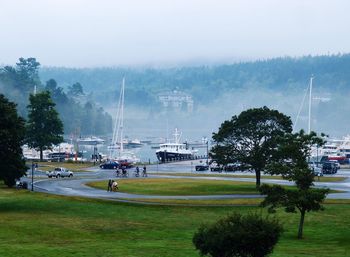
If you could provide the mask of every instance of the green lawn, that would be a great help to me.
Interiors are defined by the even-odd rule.
[[[50,257],[94,257],[98,256],[109,257],[121,256],[126,257],[190,257],[199,256],[191,242],[193,234],[203,222],[212,222],[234,211],[244,213],[257,211],[265,212],[257,207],[196,207],[152,206],[103,201],[55,196],[26,191],[0,188],[0,256],[23,257],[37,257],[41,256]],[[341,257],[350,256],[350,206],[346,201],[336,205],[333,200],[333,204],[326,205],[326,211],[307,214],[305,222],[305,239],[296,241],[297,225],[299,216],[295,214],[286,214],[281,211],[276,214],[284,224],[285,231],[272,256],[277,257],[308,256],[329,257]]]
[[[242,194],[260,194],[256,189],[254,182],[242,182],[218,180],[187,179],[165,178],[146,178],[144,179],[127,179],[119,180],[118,183],[119,191],[136,194],[157,195],[199,195]],[[90,182],[86,185],[101,189],[106,189],[107,181]]]
[[[119,192],[136,194],[173,196],[190,195],[214,195],[237,194],[243,195],[252,194],[260,194],[256,189],[255,182],[243,182],[237,181],[217,180],[177,178],[174,178],[152,178],[130,179],[123,179],[118,181]],[[96,181],[94,182],[87,183],[87,185],[95,188],[106,190],[107,186],[107,181]],[[331,190],[331,193],[341,192],[339,191]],[[294,188],[291,185],[290,188]]]
[[[35,162],[38,163],[38,169],[44,171],[48,171],[52,170],[56,167],[63,167],[73,171],[76,172],[87,171],[82,169],[95,166],[90,162],[80,163],[62,162]],[[28,167],[31,167],[31,162],[27,163],[26,163]]]

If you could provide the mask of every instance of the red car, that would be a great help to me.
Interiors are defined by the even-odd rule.
[[[118,162],[121,168],[122,167],[124,166],[126,168],[131,168],[133,167],[133,163],[127,160],[118,160]]]

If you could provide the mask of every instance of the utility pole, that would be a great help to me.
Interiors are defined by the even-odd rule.
[[[34,163],[32,160],[32,173],[31,171],[32,175],[31,173],[32,176],[31,181],[32,179],[31,187],[31,191],[34,191],[34,186],[33,182],[35,181],[33,181],[34,175]]]
[[[209,149],[208,145],[208,141],[209,142],[207,138],[206,139],[206,157],[207,159],[206,164],[209,165],[209,156],[208,155],[209,151],[208,147]]]

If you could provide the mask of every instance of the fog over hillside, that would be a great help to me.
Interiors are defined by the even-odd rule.
[[[286,94],[268,89],[243,89],[229,92],[210,103],[198,105],[192,114],[180,113],[176,113],[172,112],[167,115],[165,114],[161,115],[156,113],[150,114],[149,110],[142,108],[132,107],[128,107],[126,102],[126,130],[132,135],[136,136],[144,131],[153,135],[169,136],[173,128],[177,127],[182,130],[184,135],[190,138],[197,139],[203,136],[210,136],[212,132],[216,132],[221,123],[225,120],[230,118],[234,115],[238,115],[240,112],[249,108],[261,107],[265,105],[271,108],[276,109],[290,116],[294,124],[300,107],[302,108],[295,130],[302,129],[307,130],[308,126],[308,95],[303,106],[301,104],[305,94],[306,86],[304,91]],[[312,109],[312,130],[319,132],[323,132],[331,136],[341,137],[349,132],[350,119],[346,114],[350,107],[348,96],[332,95],[329,99],[325,98],[324,102],[316,99],[313,100]]]
[[[311,75],[314,74],[312,109],[312,129],[318,132],[323,132],[332,136],[341,136],[349,133],[348,125],[350,121],[346,111],[350,109],[348,98],[350,94],[350,75],[347,70],[350,65],[350,55],[336,55],[334,56],[308,56],[300,58],[279,58],[275,59],[226,65],[189,67],[162,69],[103,68],[91,69],[46,68],[40,69],[40,75],[43,81],[52,77],[56,79],[60,86],[66,87],[78,81],[83,85],[84,89],[97,103],[105,108],[113,117],[117,104],[121,80],[124,76],[126,80],[125,101],[125,127],[130,136],[170,136],[172,130],[176,127],[183,131],[184,137],[197,138],[204,136],[210,136],[212,132],[217,130],[223,121],[249,108],[267,106],[278,110],[290,116],[294,124],[300,108],[300,116],[296,125],[296,129],[307,129],[308,119],[308,97],[306,93]],[[193,112],[188,112],[185,105],[176,110],[172,108],[165,108],[159,100],[159,92],[183,92],[193,98]],[[306,99],[301,109],[302,99]]]

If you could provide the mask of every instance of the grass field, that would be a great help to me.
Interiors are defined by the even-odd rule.
[[[191,242],[192,236],[200,224],[215,221],[233,212],[265,212],[257,207],[189,207],[167,206],[151,206],[75,198],[69,198],[15,190],[0,188],[0,256],[23,257],[35,257],[39,256],[52,257],[57,256],[68,257],[93,257],[97,256],[110,257],[120,256],[127,257],[190,257],[199,256]],[[341,257],[350,256],[350,205],[344,200],[339,205],[334,200],[332,204],[328,204],[325,211],[316,213],[307,213],[305,223],[305,239],[296,241],[297,224],[299,216],[295,214],[289,214],[279,211],[277,215],[284,225],[285,231],[272,256],[277,257],[308,256],[329,257]]]
[[[156,172],[158,173],[149,173],[152,174],[159,175],[175,176],[180,176],[201,177],[214,177],[243,178],[251,178],[255,179],[255,175],[238,175],[233,173],[231,174],[215,174],[199,173],[201,172],[195,173],[170,173],[164,172],[160,173]],[[345,177],[329,177],[323,176],[325,177],[316,177],[315,180],[317,182],[339,182],[343,181],[347,178]],[[264,179],[273,179],[282,180],[284,179],[280,176],[262,175],[261,178]]]
[[[56,167],[62,167],[66,168],[75,172],[85,171],[87,170],[82,170],[89,167],[93,167],[93,163],[89,162],[81,163],[60,162],[35,162],[39,165],[38,169],[43,171],[47,171],[52,170]],[[26,164],[29,166],[27,167],[31,167],[31,162]]]
[[[145,179],[127,179],[119,180],[118,183],[119,190],[117,191],[136,194],[157,195],[199,195],[242,194],[259,194],[257,190],[254,182],[241,182],[233,181],[213,180],[191,179],[161,178],[149,178]],[[86,185],[101,189],[105,189],[108,181],[98,181],[89,183]]]
[[[118,181],[119,192],[136,194],[173,196],[188,195],[214,195],[237,194],[241,195],[254,194],[260,194],[256,189],[255,182],[246,182],[222,180],[215,180],[183,178],[178,178],[152,178],[130,179],[124,179]],[[96,181],[87,183],[87,185],[96,188],[105,190],[107,186],[107,181]],[[339,191],[331,190],[331,193],[341,192]]]

